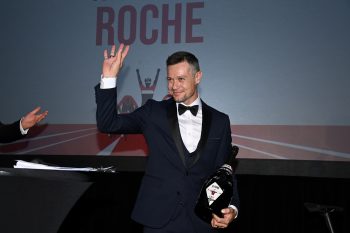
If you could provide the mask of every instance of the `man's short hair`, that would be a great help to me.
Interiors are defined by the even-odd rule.
[[[198,60],[196,56],[189,52],[185,51],[179,51],[172,54],[167,58],[166,63],[167,66],[174,65],[185,61],[190,64],[193,68],[193,74],[194,74],[199,71],[200,71],[200,68]]]

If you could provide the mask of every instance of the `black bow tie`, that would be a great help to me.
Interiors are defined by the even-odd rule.
[[[192,114],[192,115],[196,116],[198,111],[198,105],[191,106],[187,106],[180,104],[178,106],[179,115],[182,115],[185,111],[190,110],[190,111]]]

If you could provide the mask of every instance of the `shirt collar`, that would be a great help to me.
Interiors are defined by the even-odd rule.
[[[198,95],[197,99],[189,105],[187,105],[182,102],[178,103],[177,101],[176,106],[178,106],[178,104],[182,104],[186,106],[189,106],[198,105],[199,109],[201,109],[202,105],[199,95]]]

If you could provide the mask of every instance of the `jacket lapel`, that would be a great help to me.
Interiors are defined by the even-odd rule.
[[[193,162],[191,166],[192,167],[199,159],[201,155],[201,153],[207,141],[212,118],[211,113],[208,106],[202,101],[202,115],[203,117],[202,122],[202,126],[201,137],[196,150],[196,154]]]
[[[173,102],[168,105],[167,110],[168,121],[170,126],[171,132],[172,135],[181,159],[183,163],[183,164],[186,168],[186,163],[184,154],[184,150],[181,136],[178,121],[176,108],[176,104],[174,100]]]

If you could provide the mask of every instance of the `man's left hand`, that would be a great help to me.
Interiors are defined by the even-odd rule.
[[[235,210],[231,208],[225,208],[221,210],[221,212],[223,215],[223,217],[221,218],[218,216],[214,214],[213,213],[213,217],[211,221],[211,224],[213,228],[227,228],[230,223],[234,220],[237,214]]]

